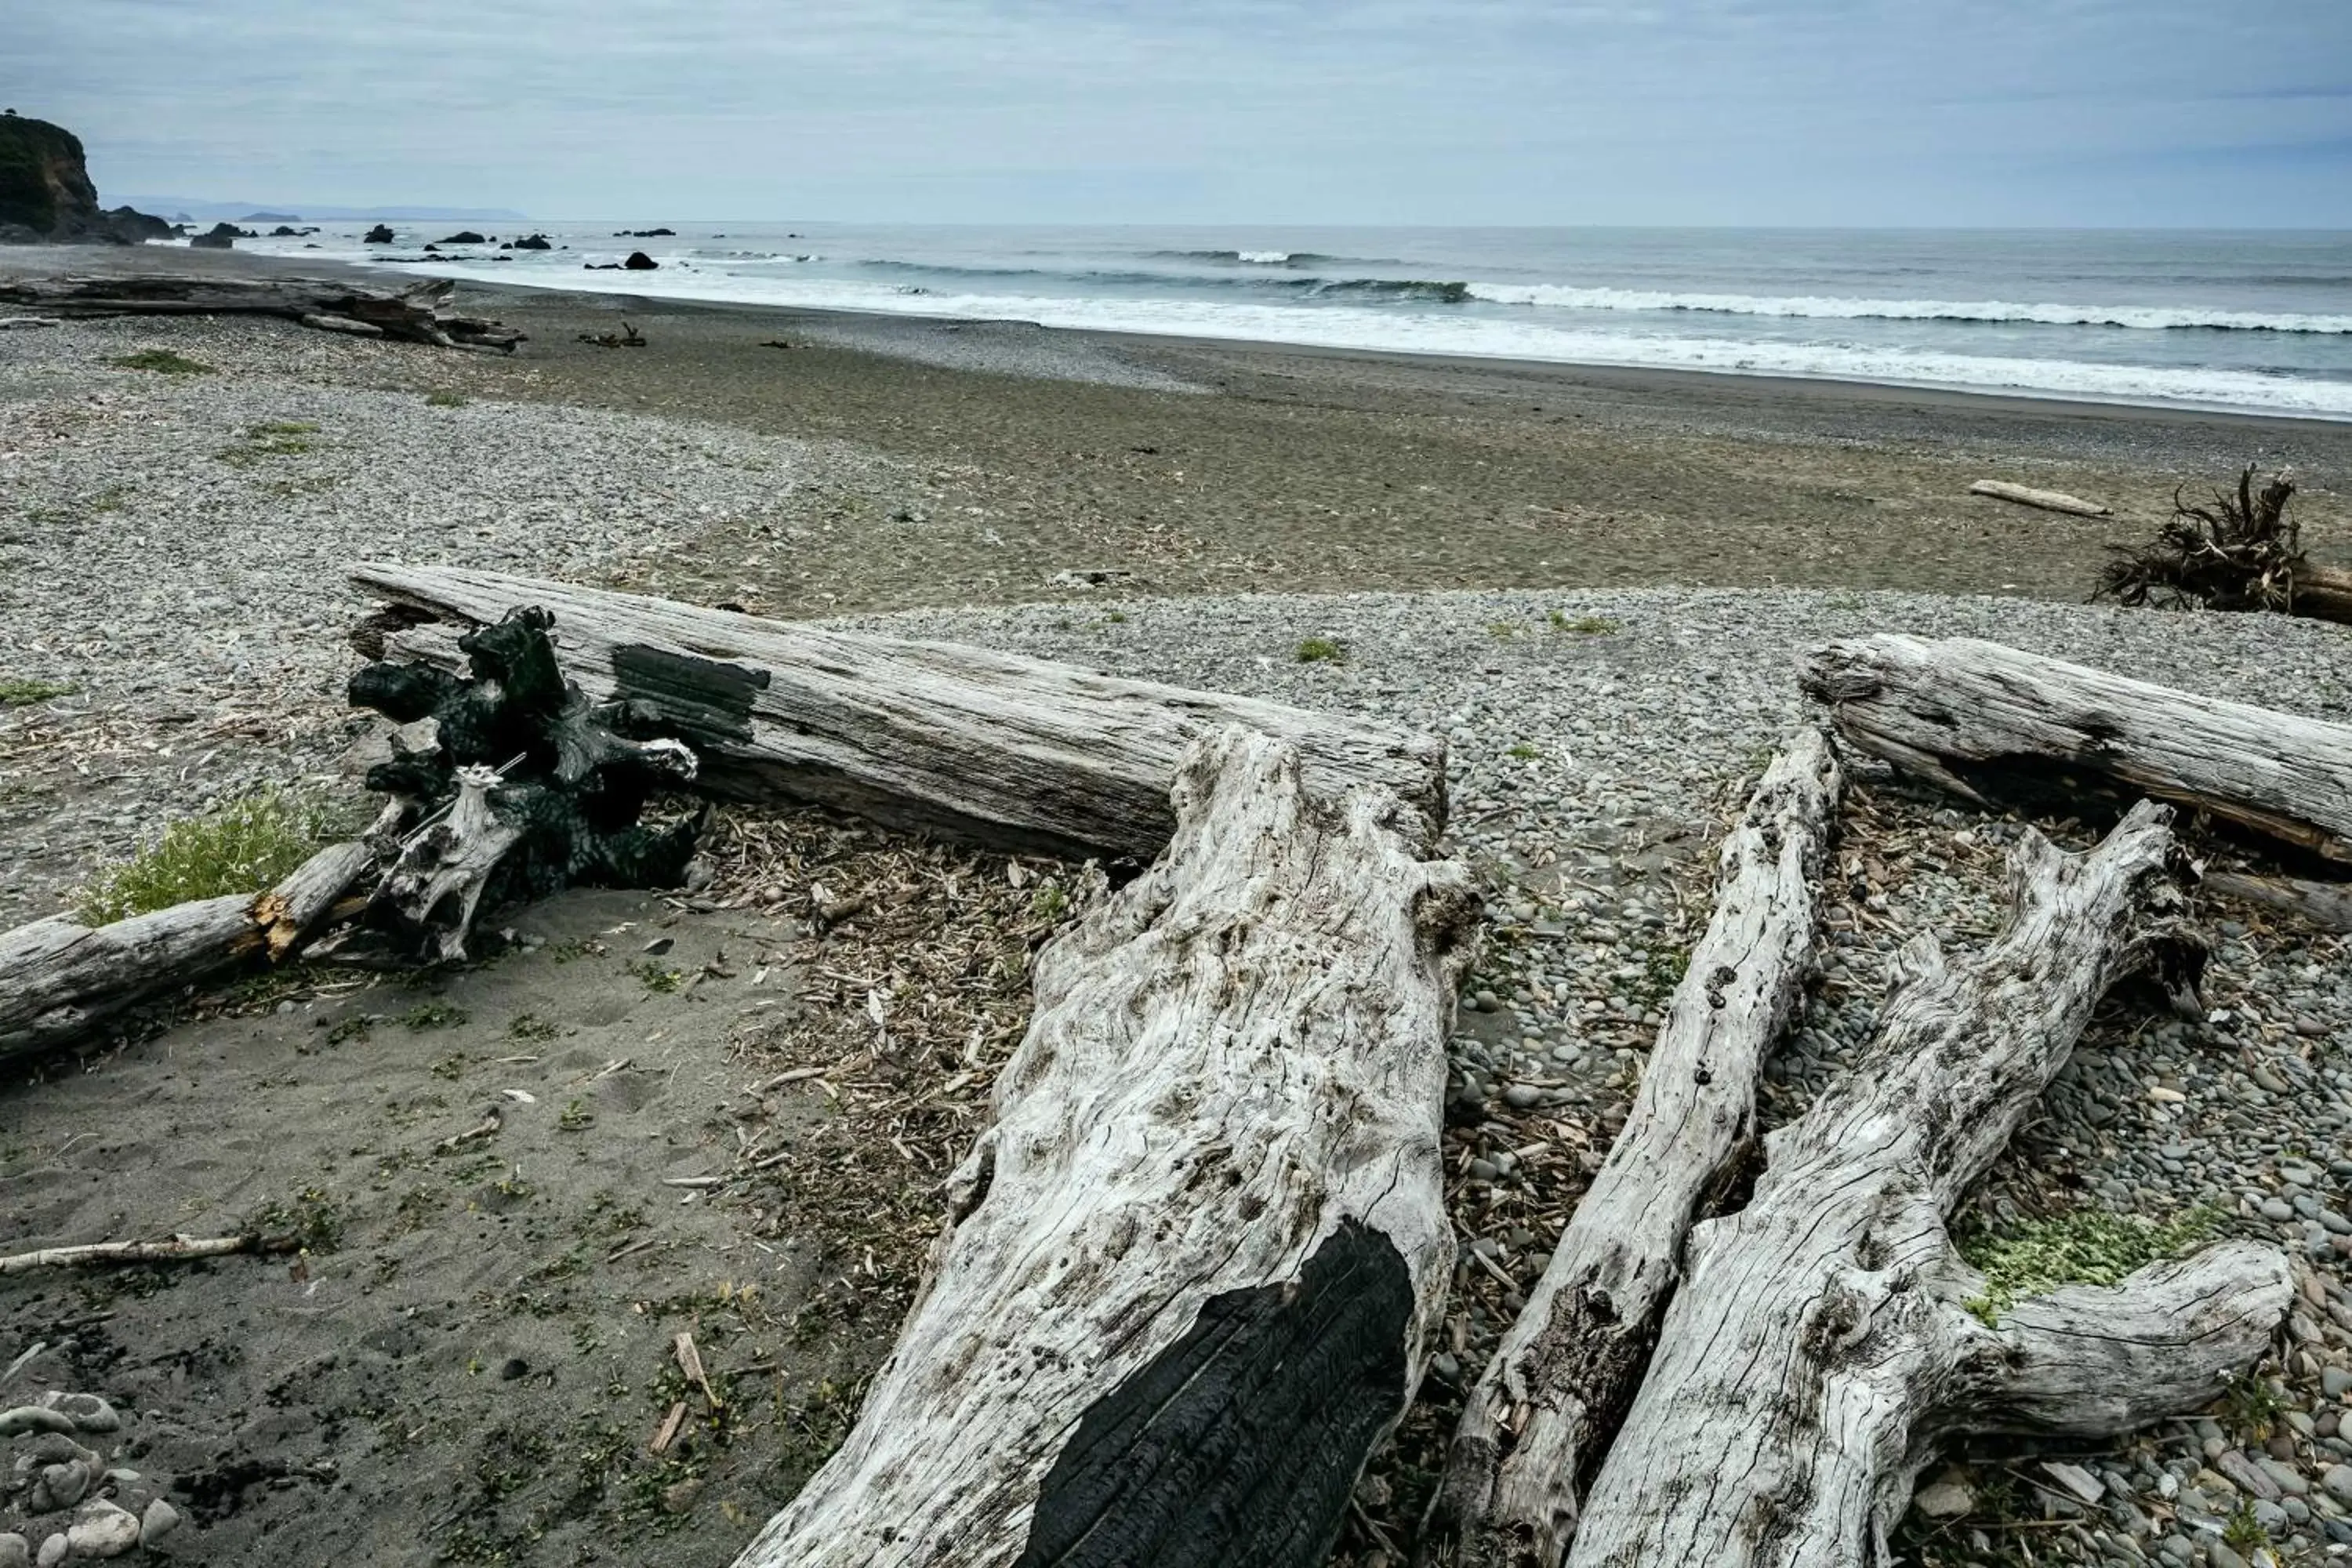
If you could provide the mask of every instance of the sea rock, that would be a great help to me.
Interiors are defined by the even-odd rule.
[[[535,234],[510,242],[512,248],[520,250],[534,250],[541,251],[552,249],[551,242],[542,234]]]
[[[237,238],[258,237],[254,231],[239,228],[231,223],[220,222],[206,233],[192,237],[189,242],[191,247],[229,249]]]
[[[101,210],[87,169],[83,145],[71,132],[47,121],[18,115],[12,110],[0,114],[0,242],[128,244],[169,234],[169,225],[125,206],[110,212]]]
[[[141,1538],[141,1522],[138,1517],[110,1502],[100,1499],[89,1506],[66,1532],[68,1548],[75,1556],[102,1559],[119,1556],[138,1547]]]
[[[486,243],[486,237],[479,233],[470,230],[461,230],[436,242],[441,245],[478,245]]]
[[[623,265],[627,270],[645,270],[656,269],[660,264],[640,250],[632,252]]]
[[[674,237],[676,231],[667,227],[656,227],[647,229],[614,231],[614,237]]]
[[[394,231],[389,226],[379,224],[371,228],[363,237],[363,243],[375,244],[389,244],[394,242],[395,238]]]

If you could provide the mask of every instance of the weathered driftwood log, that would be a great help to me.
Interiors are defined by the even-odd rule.
[[[1423,847],[1443,828],[1446,803],[1443,742],[1280,704],[1102,676],[1069,666],[958,645],[887,638],[479,571],[366,564],[352,572],[355,583],[389,601],[468,626],[495,621],[521,604],[551,610],[563,671],[593,697],[625,700],[665,720],[702,758],[701,787],[740,798],[801,800],[856,812],[898,826],[935,830],[1003,847],[1147,861],[1173,830],[1168,792],[1188,744],[1233,722],[1280,737],[1297,747],[1309,787],[1330,795],[1365,780],[1390,787],[1423,819]],[[455,656],[446,627],[374,628],[362,651],[446,664]]]
[[[2255,486],[2256,467],[2242,469],[2234,489],[2216,489],[2210,503],[2189,503],[2176,489],[2174,515],[2143,545],[2114,545],[2093,595],[2112,597],[2127,605],[2276,611],[2352,625],[2352,571],[2311,563],[2299,542],[2299,524],[2287,514],[2296,487],[2284,471]]]
[[[199,1238],[180,1236],[160,1240],[82,1244],[46,1248],[0,1258],[0,1277],[49,1268],[81,1268],[111,1265],[191,1261],[242,1253],[298,1251],[300,1244],[295,1237],[265,1237],[256,1232],[231,1237]]]
[[[541,896],[569,885],[672,886],[681,880],[703,825],[691,821],[656,828],[640,823],[641,813],[654,793],[692,781],[698,765],[691,749],[663,731],[663,721],[629,704],[592,702],[560,669],[545,610],[523,607],[457,640],[467,668],[462,677],[431,666],[374,663],[354,672],[350,699],[408,727],[431,719],[432,747],[420,752],[402,749],[367,771],[367,786],[423,808],[425,820],[401,843],[396,862],[375,891],[371,915],[443,960],[460,958],[480,902]]]
[[[493,321],[458,315],[450,303],[455,283],[446,279],[425,279],[394,291],[373,288],[343,279],[282,277],[243,278],[171,273],[133,276],[65,276],[0,282],[0,305],[32,307],[63,319],[138,315],[251,314],[271,315],[341,331],[353,331],[450,347],[512,352],[527,334]]]
[[[2004,481],[1979,480],[1971,485],[1969,493],[2005,500],[2036,509],[2089,517],[2104,517],[2111,514],[2109,507],[2062,492],[2037,489]]]
[[[910,1564],[1307,1568],[1324,1560],[1365,1457],[1407,1406],[1447,1289],[1454,1247],[1442,1202],[1439,1137],[1449,1015],[1475,932],[1475,901],[1463,867],[1420,858],[1418,813],[1378,785],[1327,796],[1305,783],[1292,746],[1236,727],[1189,752],[1173,783],[1177,827],[1165,855],[1039,954],[1033,1024],[997,1082],[996,1120],[949,1182],[951,1222],[935,1251],[931,1276],[845,1445],[740,1558],[740,1568],[875,1568]]]
[[[278,886],[258,895],[232,895],[194,901],[93,928],[60,915],[0,935],[0,1058],[65,1045],[100,1022],[139,1004],[265,953],[275,960],[331,911],[372,861],[360,845],[340,844],[323,849]]]
[[[1840,732],[1862,748],[1976,801],[2020,765],[2075,769],[2108,776],[2141,793],[2192,806],[2330,860],[2352,862],[2352,728],[2175,690],[1975,639],[1928,639],[1888,634],[1832,643],[1811,656],[1802,679],[1807,691],[1831,704]]]
[[[2102,1436],[2206,1404],[2264,1352],[2293,1296],[2284,1256],[2240,1242],[2139,1271],[2114,1289],[2072,1288],[2000,1311],[1952,1247],[1945,1223],[2063,1064],[2095,1004],[2120,979],[2180,952],[2168,809],[2145,802],[2094,852],[2068,856],[2030,831],[2011,858],[2014,905],[2010,929],[1979,953],[1950,963],[1925,935],[1905,949],[1870,1051],[1804,1118],[1767,1136],[1767,1166],[1745,1208],[1693,1228],[1686,1277],[1666,1315],[1648,1373],[1589,1492],[1570,1561],[1580,1568],[1637,1563],[1844,1568],[1889,1562],[1887,1537],[1907,1506],[1915,1477],[1951,1434],[1990,1431]]]
[[[1809,729],[1774,761],[1719,854],[1715,911],[1676,990],[1624,1128],[1577,1207],[1541,1280],[1468,1396],[1421,1541],[1421,1562],[1495,1565],[1559,1563],[1576,1526],[1579,1489],[1637,1383],[1676,1279],[1684,1238],[1704,1198],[1721,1184],[1753,1135],[1756,1086],[1764,1058],[1798,1002],[1818,920],[1814,883],[1834,823],[1842,780],[1825,736]]]
[[[2352,933],[2352,885],[2293,878],[2273,878],[2230,872],[2207,872],[2200,886],[2220,896],[2288,913],[2321,930]]]

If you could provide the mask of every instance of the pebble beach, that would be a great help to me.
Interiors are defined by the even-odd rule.
[[[0,925],[43,918],[163,823],[270,786],[350,799],[347,628],[367,607],[341,575],[358,559],[472,564],[1017,650],[1112,672],[1335,710],[1445,736],[1452,763],[1451,852],[1476,871],[1492,925],[1454,1041],[1449,1201],[1466,1250],[1445,1343],[1414,1411],[1367,1476],[1337,1562],[1395,1568],[1459,1404],[1629,1104],[1681,957],[1706,921],[1715,841],[1778,743],[1814,718],[1795,680],[1808,649],[1874,630],[1985,638],[2209,695],[2352,723],[2352,643],[2342,627],[2284,616],[2165,614],[2080,604],[2104,538],[2077,521],[1988,511],[1955,497],[2013,432],[2030,479],[2152,500],[2229,453],[2286,452],[2310,462],[2310,534],[2325,555],[2346,540],[2347,437],[2311,426],[2037,410],[1983,398],[1938,432],[1931,397],[1839,421],[1828,403],[1770,408],[1715,387],[1669,416],[1670,382],[1575,379],[1517,401],[1584,405],[1598,445],[1570,460],[1481,404],[1511,372],[1173,348],[1006,329],[998,343],[840,320],[789,327],[687,308],[631,317],[659,344],[730,332],[744,342],[669,378],[577,341],[611,306],[499,299],[542,343],[510,364],[252,321],[103,321],[0,334],[0,677],[57,692],[0,706]],[[2294,1258],[2299,1300],[2273,1359],[2211,1411],[2102,1448],[1985,1440],[1931,1464],[1898,1550],[1926,1563],[2242,1564],[2352,1561],[2352,957],[2343,938],[2207,900],[2213,952],[2198,1023],[2111,1007],[1957,1227],[1988,1244],[2079,1207],[2278,1243]],[[2109,819],[1983,814],[1858,762],[1803,1020],[1768,1069],[1766,1123],[1791,1120],[1867,1040],[1893,952],[1917,931],[1964,950],[1999,929],[2005,847],[2031,829],[2082,848]],[[1561,491],[1561,473],[1616,450],[1655,467],[1863,497],[1769,569],[1780,509],[1701,528],[1706,486],[1643,510]],[[212,1493],[171,1515],[177,1560],[297,1564],[326,1560],[334,1531],[282,1491],[234,1529]],[[1304,420],[1373,447],[1400,423],[1411,439],[1349,481],[1403,500],[1311,519],[1282,471],[1283,427]],[[358,1422],[338,1458],[350,1507],[393,1507],[404,1468],[471,1475],[484,1433],[455,1430],[404,1451]],[[30,1087],[0,1102],[1,1180],[37,1192],[89,1170]],[[159,1426],[269,1448],[268,1434],[203,1415],[201,1388],[145,1381]],[[957,414],[957,410],[1089,406],[1064,453],[1020,450],[1006,424]],[[698,1563],[740,1537],[722,1479],[676,1511]],[[268,1109],[225,1098],[174,1111],[226,1145],[266,1135]],[[856,378],[868,410],[904,392],[907,422],[860,431],[819,395]],[[56,1226],[110,1211],[161,1226],[118,1175],[102,1206],[46,1211]],[[577,1533],[488,1562],[611,1562]],[[1644,542],[1584,571],[1580,552],[1623,515]],[[0,1505],[0,1527],[39,1547],[48,1498]],[[1471,543],[1431,522],[1448,489],[1477,520]],[[36,1208],[5,1220],[7,1251],[50,1244]],[[870,1372],[889,1336],[870,1323],[837,1373]],[[0,1406],[108,1388],[33,1384],[37,1363]],[[772,362],[782,391],[750,400],[733,380]],[[63,1309],[47,1300],[6,1315],[26,1335]],[[1502,500],[1516,474],[1540,476],[1547,500]],[[2235,866],[2241,847],[2193,836],[2199,855]],[[425,1295],[470,1289],[455,1258]],[[451,1561],[416,1544],[371,1562]],[[359,1271],[364,1246],[314,1265]]]

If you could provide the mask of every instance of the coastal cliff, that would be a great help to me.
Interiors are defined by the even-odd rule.
[[[124,205],[109,213],[100,207],[96,190],[88,174],[83,145],[69,131],[43,121],[19,116],[12,110],[0,115],[0,243],[132,243],[172,235],[170,225]]]

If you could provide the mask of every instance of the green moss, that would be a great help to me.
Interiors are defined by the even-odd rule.
[[[651,961],[637,965],[635,972],[647,991],[658,994],[674,994],[679,990],[684,979],[683,972],[667,968]]]
[[[1543,754],[1540,749],[1530,743],[1519,742],[1508,748],[1506,754],[1514,760],[1522,761],[1531,761],[1539,760]]]
[[[2072,1284],[2112,1286],[2139,1268],[2188,1250],[2210,1234],[2215,1217],[2210,1209],[2198,1208],[2163,1225],[2100,1209],[2087,1208],[2014,1226],[2001,1232],[1964,1232],[1958,1241],[1962,1258],[1985,1276],[1987,1290],[1965,1305],[1990,1328],[2020,1299]]]
[[[72,694],[76,689],[67,684],[21,678],[0,677],[0,707],[37,705],[61,696]]]
[[[1553,610],[1548,616],[1549,624],[1556,630],[1580,636],[1598,636],[1612,635],[1622,630],[1622,622],[1612,617],[1591,615],[1570,617],[1562,611]]]
[[[214,374],[214,367],[167,350],[148,349],[115,358],[107,362],[118,367],[173,375]]]
[[[321,428],[317,423],[301,421],[278,421],[257,424],[247,428],[247,434],[249,438],[259,439],[298,437],[317,434]]]
[[[438,999],[419,1002],[401,1016],[400,1020],[409,1030],[419,1031],[464,1026],[468,1020],[468,1015],[463,1009]]]
[[[510,1038],[525,1041],[545,1041],[556,1038],[561,1033],[560,1026],[529,1011],[516,1016],[509,1024],[508,1032]]]
[[[78,899],[77,916],[88,924],[101,924],[190,900],[262,890],[293,871],[318,848],[321,823],[319,810],[275,792],[262,792],[207,816],[170,825],[153,844],[103,874]]]
[[[1321,637],[1308,637],[1299,642],[1296,653],[1297,660],[1301,663],[1335,662],[1344,661],[1346,655],[1345,644],[1336,640]]]
[[[447,408],[466,406],[469,400],[465,394],[452,390],[436,389],[425,395],[425,402],[427,406]]]

